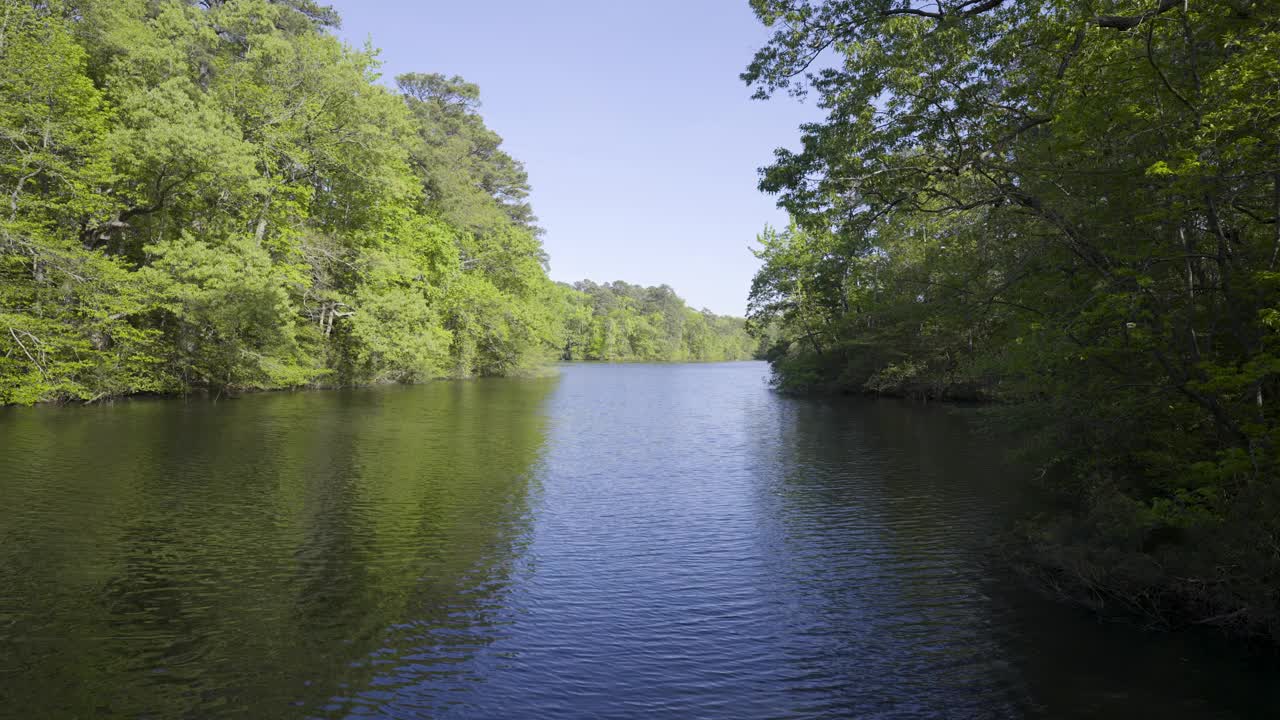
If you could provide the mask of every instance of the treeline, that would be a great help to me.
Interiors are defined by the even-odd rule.
[[[557,333],[541,244],[526,200],[526,175],[476,113],[477,89],[461,80],[431,75],[402,75],[398,92],[379,86],[373,54],[347,47],[325,30],[337,17],[305,0],[201,2],[178,0],[5,0],[0,22],[0,185],[7,202],[0,226],[0,403],[152,392],[413,380],[437,376],[506,373],[537,358]]]
[[[129,394],[419,381],[427,378],[507,374],[559,358],[566,346],[566,312],[586,302],[549,280],[525,171],[479,116],[479,89],[457,77],[425,74],[400,75],[394,91],[380,84],[375,53],[346,46],[329,32],[339,21],[333,10],[309,0],[0,0],[0,404],[93,399]],[[653,356],[646,340],[624,352],[614,333],[641,333],[608,326],[599,358]],[[714,357],[722,350],[690,346],[683,357]]]
[[[780,152],[763,174],[762,189],[777,194],[796,224],[760,236],[763,265],[751,289],[749,323],[779,335],[771,350],[778,384],[791,389],[993,398],[1006,405],[998,414],[1033,436],[1044,483],[1061,508],[1026,527],[1027,540],[1048,581],[1075,597],[1171,622],[1185,620],[1280,635],[1280,160],[1280,4],[1258,0],[1194,3],[1123,0],[1088,5],[1068,0],[916,3],[851,0],[816,2],[753,0],[760,19],[778,30],[743,76],[764,97],[781,90],[816,94],[828,118],[805,127],[800,149]]]
[[[568,294],[562,359],[568,361],[583,360],[613,362],[647,361],[656,362],[744,360],[756,356],[758,343],[747,334],[744,319],[717,315],[707,310],[698,311],[691,308],[668,286],[643,287],[619,281],[601,284],[582,280],[571,287],[563,286]]]

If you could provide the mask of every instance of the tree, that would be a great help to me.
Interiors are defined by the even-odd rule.
[[[946,3],[925,7],[900,2],[755,0],[757,15],[777,31],[743,76],[763,98],[781,90],[816,93],[828,119],[805,127],[799,152],[780,151],[760,183],[795,217],[796,227],[782,237],[766,234],[753,296],[753,323],[780,325],[788,352],[777,358],[782,384],[945,395],[978,385],[984,393],[1040,409],[1051,476],[1076,510],[1041,529],[1034,540],[1056,569],[1102,593],[1147,598],[1151,613],[1226,616],[1253,627],[1280,627],[1272,586],[1225,569],[1247,567],[1255,579],[1280,572],[1280,553],[1260,549],[1278,526],[1258,509],[1276,507],[1277,427],[1270,406],[1280,387],[1271,314],[1278,301],[1275,277],[1280,151],[1274,112],[1280,16],[1269,3],[1118,3],[1104,13],[1071,1]]]
[[[6,202],[0,218],[0,403],[27,402],[48,398],[92,399],[126,388],[148,389],[152,385],[141,377],[150,367],[151,334],[129,325],[128,318],[145,307],[122,264],[82,246],[81,233],[110,217],[118,201],[108,192],[114,179],[106,137],[111,115],[102,96],[86,74],[86,58],[59,15],[61,4],[7,3],[0,19],[0,122],[5,142],[0,144],[0,182]]]
[[[738,360],[752,357],[753,346],[742,319],[718,316],[708,311],[699,312],[689,308],[670,286],[643,287],[620,281],[601,284],[585,280],[563,288],[569,307],[565,328],[567,338],[562,359],[613,362],[672,362]]]

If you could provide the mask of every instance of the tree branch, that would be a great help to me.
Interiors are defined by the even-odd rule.
[[[1135,16],[1098,16],[1092,21],[1101,28],[1113,29],[1121,31],[1126,31],[1136,27],[1147,20],[1157,16],[1182,5],[1184,0],[1160,0],[1159,5],[1155,8]]]

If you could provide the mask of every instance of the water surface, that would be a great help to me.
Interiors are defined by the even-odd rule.
[[[1277,666],[1204,635],[1160,635],[1103,623],[1025,591],[993,553],[996,538],[1019,513],[1023,476],[1003,463],[1004,448],[974,432],[963,412],[896,402],[797,400],[769,393],[764,364],[570,366],[551,379],[480,381],[347,391],[264,394],[227,401],[136,401],[101,407],[0,410],[0,717],[311,718],[371,717],[970,718],[1240,718],[1280,716]]]

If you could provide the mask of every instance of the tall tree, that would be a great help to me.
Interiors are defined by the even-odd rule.
[[[1255,627],[1280,627],[1274,577],[1280,577],[1280,554],[1267,540],[1279,526],[1259,508],[1277,508],[1277,425],[1272,407],[1280,387],[1275,351],[1280,199],[1280,136],[1277,131],[1279,7],[1251,0],[1196,4],[1125,1],[1100,5],[1061,0],[912,3],[875,0],[754,1],[753,8],[776,32],[743,75],[762,98],[778,91],[815,94],[828,119],[805,127],[800,151],[780,151],[761,181],[799,225],[785,236],[766,234],[753,299],[754,318],[786,326],[778,367],[784,383],[943,394],[975,383],[1006,399],[1035,402],[1049,441],[1057,485],[1077,510],[1035,536],[1041,550],[1064,575],[1127,600],[1144,597],[1150,611],[1220,616]]]

